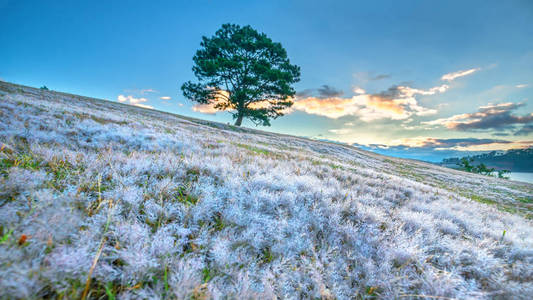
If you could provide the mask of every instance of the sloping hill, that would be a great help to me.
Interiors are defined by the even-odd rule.
[[[87,285],[91,299],[111,294],[126,298],[314,298],[339,299],[447,297],[454,298],[529,298],[533,293],[533,262],[532,185],[470,174],[420,162],[381,156],[346,146],[218,124],[81,96],[46,91],[0,82],[0,140],[2,144],[0,171],[0,222],[3,237],[0,246],[0,298],[79,298]]]

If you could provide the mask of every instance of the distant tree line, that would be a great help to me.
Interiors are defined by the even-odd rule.
[[[508,179],[509,170],[503,170],[505,169],[497,170],[494,168],[489,168],[483,163],[476,165],[473,164],[475,159],[472,157],[464,157],[459,160],[458,165],[460,169],[468,172],[475,173],[488,176],[495,176],[494,172],[496,172],[498,178],[503,178]]]
[[[444,159],[441,164],[445,166],[452,167],[455,165],[467,171],[464,159],[469,160],[469,164],[472,168],[479,165],[484,164],[488,169],[503,170],[508,170],[512,172],[533,172],[533,146],[525,149],[513,149],[505,151],[494,151],[487,153],[459,158],[457,157]]]

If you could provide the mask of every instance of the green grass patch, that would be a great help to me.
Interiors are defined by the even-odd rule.
[[[533,219],[533,210],[521,204],[523,203],[528,204],[532,202],[522,202],[529,199],[525,198],[521,198],[517,199],[519,203],[502,203],[492,199],[485,197],[473,194],[459,193],[459,194],[472,200],[481,203],[495,206],[498,210],[506,212],[513,214],[520,215],[528,219]]]
[[[102,282],[95,279],[90,285],[88,293],[89,297],[86,299],[107,299],[112,300],[116,299],[116,295],[121,292],[127,290],[134,289],[137,287],[129,287],[120,285],[113,282]],[[43,291],[44,295],[43,299],[81,299],[82,294],[84,289],[84,284],[80,280],[76,279],[67,279],[68,287],[60,290],[49,290]]]
[[[491,205],[497,205],[498,203],[498,202],[489,198],[484,197],[477,195],[467,195],[467,197],[477,202],[478,202]]]
[[[168,277],[168,267],[166,266],[165,265],[163,279],[165,292],[165,296],[167,295],[169,290]]]
[[[105,286],[105,291],[108,298],[108,300],[115,300],[115,293],[113,289],[113,284],[112,282],[108,282]]]
[[[199,200],[198,197],[196,197],[190,194],[185,187],[181,186],[176,189],[174,194],[177,201],[186,205],[186,206],[190,206],[195,205],[197,204]]]
[[[92,115],[84,113],[74,113],[73,115],[79,120],[90,119],[100,124],[105,124],[112,123],[121,125],[125,125],[129,123],[126,121],[116,121],[108,119],[102,118]]]
[[[75,167],[68,161],[62,158],[56,157],[52,158],[50,161],[46,162],[40,157],[29,151],[17,152],[10,152],[4,151],[4,158],[0,159],[0,175],[7,177],[9,173],[9,169],[15,167],[35,171],[42,170],[53,176],[52,179],[49,183],[57,190],[63,190],[65,181],[69,181],[73,180],[73,175],[78,174],[83,171],[83,167]]]
[[[258,154],[268,155],[272,153],[271,151],[253,146],[245,144],[237,143],[232,143],[236,146]]]
[[[261,255],[261,260],[265,263],[271,263],[274,259],[273,253],[272,252],[270,248],[271,247],[267,247],[263,249]]]
[[[3,244],[8,242],[13,232],[13,229],[9,229],[8,231],[4,233],[4,230],[3,225],[0,229],[0,236],[1,234],[0,240],[0,244]]]
[[[215,230],[218,231],[219,231],[223,230],[226,226],[226,224],[225,224],[221,214],[220,213],[216,213],[213,219],[214,223],[213,225]]]
[[[533,198],[521,197],[519,198],[516,199],[516,200],[522,203],[530,204],[533,203]]]
[[[30,152],[26,153],[17,153],[9,155],[1,160],[0,161],[0,173],[7,175],[7,170],[12,167],[18,167],[23,169],[36,170],[40,169],[41,167],[42,160],[36,157]]]
[[[342,166],[330,163],[331,164],[327,164],[333,169],[339,169],[344,170],[344,168]]]
[[[210,268],[206,267],[203,269],[202,270],[202,281],[205,283],[209,282],[214,276],[213,272]]]

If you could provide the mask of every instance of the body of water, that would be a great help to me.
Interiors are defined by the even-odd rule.
[[[524,182],[533,183],[533,172],[511,172],[509,175],[510,179],[516,181],[520,181]]]

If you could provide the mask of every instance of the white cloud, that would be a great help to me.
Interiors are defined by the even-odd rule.
[[[172,98],[169,96],[163,96],[161,97],[160,98],[160,99],[165,100],[169,100]]]
[[[365,94],[366,92],[365,90],[359,87],[355,87],[353,90],[354,93],[357,94]]]
[[[329,132],[340,135],[347,134],[352,132],[352,130],[348,128],[342,128],[340,129],[332,129],[328,130]]]
[[[202,113],[207,114],[214,114],[218,111],[215,107],[214,109],[214,105],[210,104],[197,104],[192,107],[192,109],[193,111]]]
[[[417,94],[424,95],[432,95],[438,93],[444,93],[448,88],[449,90],[449,86],[445,84],[442,84],[444,85],[434,87],[427,90],[424,90],[416,89],[406,86],[398,86],[397,88],[403,96],[412,97]]]
[[[130,95],[126,96],[122,95],[120,95],[117,97],[117,101],[123,103],[125,103],[136,106],[149,109],[153,109],[153,106],[147,105],[142,103],[149,101],[145,98],[136,98]]]
[[[444,74],[441,78],[441,80],[450,81],[452,81],[456,79],[457,78],[469,75],[480,70],[480,68],[472,68],[474,69],[462,70],[446,74]]]
[[[518,88],[524,88],[529,86],[529,84],[519,84],[514,87]]]

